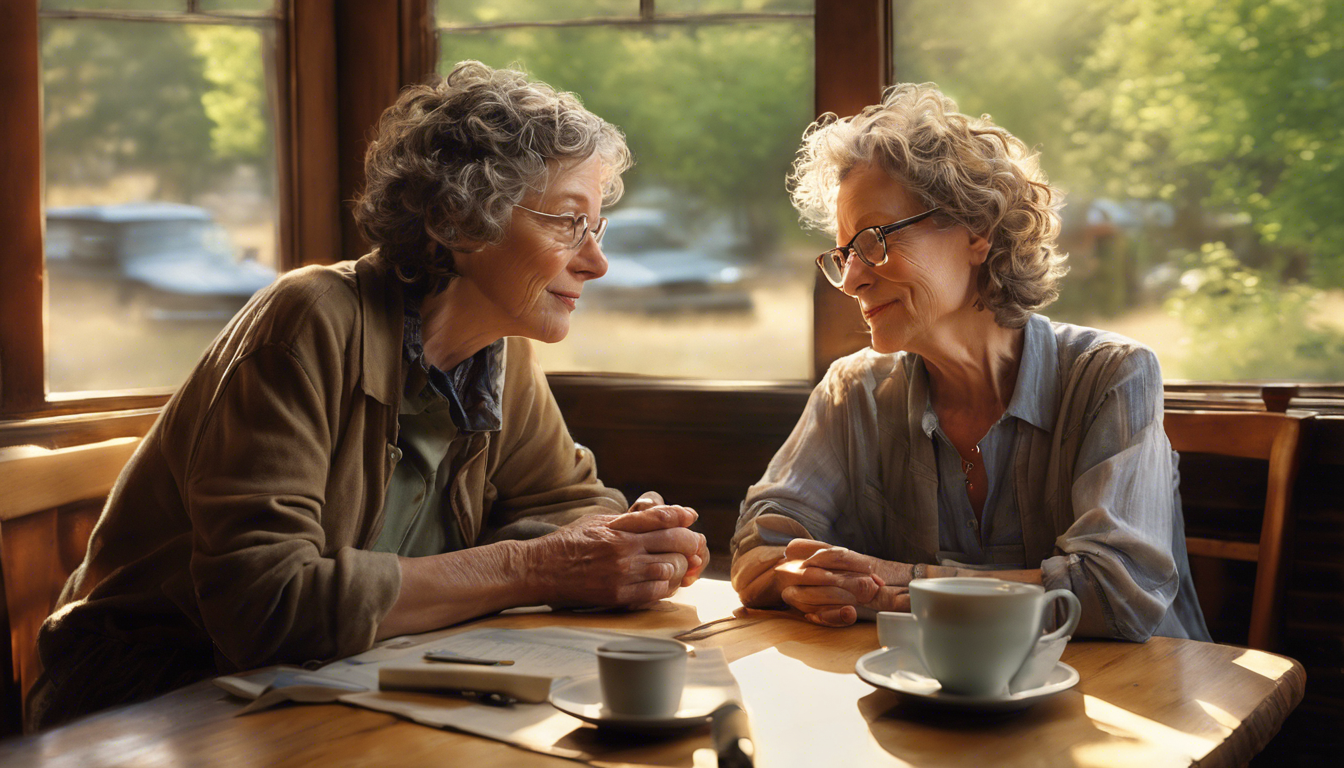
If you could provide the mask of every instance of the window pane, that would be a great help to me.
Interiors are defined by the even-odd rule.
[[[812,12],[815,4],[814,0],[656,0],[655,9],[658,14],[740,12]]]
[[[603,249],[611,265],[606,276],[587,284],[566,341],[537,347],[549,370],[591,370],[694,377],[761,379],[801,379],[810,376],[812,257],[825,243],[800,231],[784,187],[785,174],[813,110],[813,38],[810,20],[741,24],[516,29],[485,34],[441,35],[440,69],[446,72],[458,60],[475,58],[497,67],[520,61],[536,78],[579,94],[588,108],[624,129],[638,165],[626,176],[627,196],[612,210]]]
[[[1045,311],[1055,319],[1094,325],[1125,333],[1156,348],[1167,378],[1344,380],[1344,217],[1344,145],[1339,132],[1344,113],[1344,17],[1335,0],[1289,0],[1274,4],[1155,0],[1005,0],[993,4],[964,0],[902,0],[894,4],[897,79],[936,82],[969,114],[987,113],[1042,153],[1042,166],[1067,195],[1062,239],[1073,266],[1057,303]]]
[[[249,13],[251,14],[271,12],[275,8],[276,0],[199,0],[197,6],[200,11],[209,12]]]
[[[185,12],[187,8],[187,0],[40,0],[40,10],[66,10],[135,11],[170,11]]]
[[[436,23],[444,25],[456,25],[527,21],[548,21],[591,18],[622,17],[638,18],[640,12],[638,0],[507,0],[500,2],[484,2],[480,0],[435,0]]]
[[[41,27],[45,120],[46,250],[49,287],[47,373],[51,392],[177,385],[216,333],[255,291],[276,275],[276,181],[272,123],[263,56],[270,56],[270,31],[249,27],[80,20],[44,20]]]

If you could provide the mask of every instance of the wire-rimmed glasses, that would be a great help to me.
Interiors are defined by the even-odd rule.
[[[588,214],[576,214],[572,213],[558,214],[550,214],[534,210],[521,205],[516,205],[515,207],[536,215],[552,219],[566,220],[570,223],[571,239],[567,247],[571,249],[578,249],[582,244],[586,236],[591,232],[595,243],[600,244],[608,223],[607,217],[599,217],[596,227],[590,228]]]
[[[819,255],[816,260],[817,265],[829,282],[837,288],[842,287],[844,279],[844,271],[851,253],[857,255],[862,262],[870,267],[880,267],[887,262],[886,237],[897,231],[922,221],[941,209],[938,206],[920,214],[885,225],[869,227],[858,231],[848,244],[827,251]]]

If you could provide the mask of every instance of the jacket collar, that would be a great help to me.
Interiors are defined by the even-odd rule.
[[[402,383],[402,357],[404,314],[403,288],[388,263],[376,251],[359,259],[355,266],[362,319],[361,357],[362,361],[362,387],[364,392],[385,405],[396,406],[400,401],[400,390]]]

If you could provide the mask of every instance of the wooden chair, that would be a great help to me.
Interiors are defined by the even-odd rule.
[[[1198,453],[1268,460],[1268,482],[1264,510],[1258,542],[1187,537],[1189,555],[1257,563],[1249,629],[1248,646],[1263,650],[1272,650],[1276,641],[1278,617],[1285,572],[1285,561],[1291,529],[1291,501],[1300,458],[1303,424],[1311,415],[1267,412],[1166,411],[1164,426],[1173,448],[1180,453]]]
[[[126,437],[93,444],[55,450],[26,446],[0,448],[0,581],[3,585],[0,619],[9,643],[8,670],[0,661],[1,682],[7,691],[4,722],[12,729],[19,720],[21,703],[41,670],[34,645],[39,627],[52,610],[68,576],[83,559],[91,531],[101,509],[101,499],[107,495],[141,439]]]

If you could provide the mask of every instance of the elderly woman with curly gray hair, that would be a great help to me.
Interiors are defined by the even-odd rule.
[[[986,118],[969,118],[933,86],[905,84],[888,89],[881,102],[846,120],[825,116],[808,129],[790,180],[792,198],[806,223],[835,235],[837,246],[816,259],[827,281],[855,300],[871,332],[871,347],[835,362],[813,392],[800,421],[743,503],[733,543],[732,581],[747,606],[789,605],[817,624],[839,627],[877,610],[908,611],[910,580],[923,577],[986,576],[1071,590],[1083,604],[1078,634],[1141,641],[1154,634],[1209,639],[1191,582],[1184,540],[1176,458],[1163,431],[1163,386],[1157,358],[1143,345],[1113,333],[1054,322],[1036,312],[1055,299],[1065,257],[1056,248],[1060,199],[1020,140]]]
[[[688,529],[697,513],[647,493],[632,505],[597,479],[593,455],[572,440],[528,341],[563,340],[586,283],[605,274],[602,208],[618,199],[631,158],[620,131],[583,108],[576,98],[513,72],[466,61],[440,82],[409,88],[384,115],[366,157],[366,190],[357,202],[355,218],[374,251],[357,261],[295,270],[256,296],[223,331],[164,410],[115,486],[84,558],[38,637],[45,673],[33,692],[30,723],[42,726],[224,672],[271,664],[333,659],[364,651],[380,638],[430,630],[517,605],[637,606],[662,599],[697,578],[709,559],[704,537]]]

